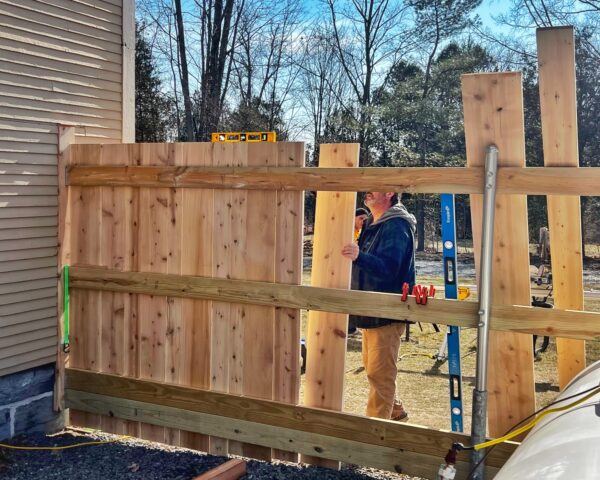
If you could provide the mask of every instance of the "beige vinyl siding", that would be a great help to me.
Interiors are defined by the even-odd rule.
[[[133,1],[127,0],[124,7],[121,0],[0,0],[0,376],[54,361],[56,354],[57,330],[57,262],[58,202],[57,163],[59,124],[75,126],[76,143],[120,142],[123,137],[125,112],[132,109],[132,91],[123,92],[124,64],[131,65],[131,55],[124,59],[124,48],[132,48]],[[126,79],[129,90],[133,88],[130,79]],[[129,34],[123,36],[124,23]],[[128,108],[123,109],[123,97]]]

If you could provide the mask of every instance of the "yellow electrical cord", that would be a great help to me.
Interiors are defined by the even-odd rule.
[[[600,392],[600,386],[580,399],[572,403],[567,405],[546,410],[526,424],[504,436],[485,442],[478,444],[473,447],[474,450],[479,450],[484,449],[511,439],[530,429],[538,423],[541,419],[550,414],[560,412],[579,405]]]
[[[85,446],[94,445],[100,445],[112,443],[119,441],[125,438],[131,438],[128,436],[124,435],[111,440],[97,441],[85,442],[71,445],[50,447],[36,447],[16,446],[4,444],[0,444],[0,448],[4,448],[16,450],[53,451],[63,450]]]

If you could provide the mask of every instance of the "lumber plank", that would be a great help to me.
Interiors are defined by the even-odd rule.
[[[71,249],[70,262],[75,265],[98,265],[102,263],[101,250],[97,247],[101,244],[102,212],[101,187],[85,188],[75,187],[70,191],[71,207]],[[73,292],[71,298],[72,306],[70,322],[71,328],[71,350],[68,365],[95,371],[100,368],[102,351],[101,344],[102,292]],[[79,162],[83,164],[96,165],[100,163],[101,150],[99,145],[72,145],[72,162]],[[100,428],[100,416],[74,411],[70,411],[70,421],[73,425],[95,428]]]
[[[58,125],[58,182],[59,186],[58,203],[58,252],[57,273],[58,277],[57,298],[57,357],[55,371],[55,379],[53,401],[53,407],[56,412],[64,411],[64,370],[69,357],[63,349],[62,343],[64,332],[64,293],[62,271],[63,267],[70,264],[71,234],[71,201],[69,188],[65,186],[66,169],[71,161],[70,156],[71,152],[70,145],[75,142],[75,127]]]
[[[575,66],[575,41],[573,27],[538,29],[537,34],[541,118],[545,167],[579,167],[577,123],[577,108]],[[580,198],[576,196],[564,196],[548,195],[547,202],[553,282],[554,305],[558,308],[580,310],[584,308],[582,251],[582,239]],[[557,338],[557,357],[559,385],[562,390],[585,366],[585,342],[571,339]]]
[[[67,400],[69,404],[88,411],[106,414],[110,412],[116,416],[166,426],[188,427],[200,432],[225,435],[232,440],[260,443],[266,447],[284,447],[288,444],[292,444],[303,453],[308,453],[323,459],[332,459],[350,464],[362,465],[421,478],[433,478],[439,467],[442,458],[383,446],[374,446],[350,440],[336,439],[323,434],[307,433],[240,420],[231,420],[226,418],[164,406],[159,406],[148,403],[109,397],[75,390],[67,390]],[[456,466],[460,478],[465,478],[470,470],[469,462],[459,461]],[[497,467],[486,466],[486,478],[493,478],[498,471]]]
[[[145,380],[139,380],[113,375],[67,368],[67,400],[73,391],[114,397],[110,400],[122,399],[178,409],[188,412],[195,412],[217,417],[217,428],[222,427],[223,435],[228,430],[225,422],[230,419],[235,421],[227,425],[239,425],[240,433],[244,430],[241,422],[249,422],[276,427],[278,433],[283,430],[302,432],[313,435],[325,435],[337,440],[353,441],[358,445],[375,445],[400,451],[436,457],[437,466],[453,442],[469,443],[469,437],[464,434],[389,421],[334,411],[287,404],[278,402],[215,392]],[[504,442],[491,451],[486,464],[500,468],[519,445],[513,442]],[[468,461],[467,452],[459,452],[459,461]],[[309,453],[318,456],[319,450],[313,448],[315,443],[311,443]],[[352,455],[353,448],[339,449],[346,455]],[[190,422],[190,428],[197,426],[196,422]],[[287,440],[284,434],[275,436]],[[281,448],[282,444],[273,446]],[[301,445],[294,444],[295,449]],[[333,446],[336,442],[328,442]]]
[[[74,166],[69,169],[67,180],[70,185],[85,186],[111,185],[116,186],[241,189],[336,191],[390,191],[399,190],[411,193],[443,193],[466,194],[483,193],[483,168],[474,166],[437,168],[405,167],[401,168],[363,167],[354,169],[313,167],[216,167],[208,168],[194,167],[180,168],[158,167],[94,167]],[[561,167],[548,168],[530,167],[500,167],[497,179],[497,193],[541,195],[551,194],[572,195],[600,195],[600,169],[591,167],[585,168]]]
[[[139,267],[144,270],[157,272],[168,273],[169,255],[169,232],[167,227],[171,220],[171,193],[170,189],[141,188],[139,194],[139,209],[140,213],[138,242]],[[140,378],[164,380],[166,372],[166,337],[169,311],[168,297],[139,295],[138,299],[139,331]],[[173,164],[173,146],[165,144],[140,144],[140,162],[145,165],[154,164]],[[142,438],[165,443],[169,438],[165,428],[141,424],[140,434]]]
[[[487,145],[494,144],[499,148],[498,166],[525,166],[524,123],[521,73],[509,72],[505,73],[463,75],[462,84],[467,160],[468,166],[483,166],[486,151]],[[531,336],[508,332],[491,331],[489,336],[488,375],[488,427],[490,436],[499,436],[535,410],[535,397],[533,367],[533,353]],[[509,196],[498,193],[496,198],[492,276],[492,303],[498,305],[530,305],[529,251],[526,196]],[[478,273],[480,265],[483,200],[482,195],[471,195],[471,210],[476,267]]]
[[[275,282],[275,258],[277,215],[277,195],[275,191],[255,191],[233,190],[234,206],[241,218],[233,224],[241,227],[239,233],[233,230],[234,278],[271,282]],[[266,399],[273,399],[275,310],[273,306],[237,304],[236,309],[238,330],[243,333],[241,340],[243,351],[243,361],[241,375],[241,393],[247,396]],[[246,144],[245,155],[239,154],[238,161],[240,166],[277,166],[278,154],[278,145],[273,143]],[[272,457],[271,449],[250,444],[242,444],[242,455],[249,457],[269,461]],[[238,393],[231,389],[230,393]]]
[[[137,326],[135,316],[138,301],[131,294],[118,292],[105,292],[102,298],[101,341],[103,354],[101,358],[100,370],[111,373],[133,376],[137,376],[137,359],[135,353],[137,349]],[[120,188],[110,187],[102,187],[102,211],[101,252],[103,265],[121,271],[129,271],[137,269],[137,258],[135,254],[136,240],[134,223],[137,222],[137,199],[139,191],[131,187]],[[135,145],[106,144],[102,145],[100,162],[104,165],[119,164],[131,164]],[[108,417],[102,417],[101,426],[104,431],[122,434],[137,434],[138,425]]]
[[[210,374],[211,390],[228,393],[230,358],[232,354],[228,333],[232,331],[231,318],[231,305],[219,299],[212,303],[211,321]],[[213,248],[212,276],[218,278],[231,278],[231,247],[232,239],[230,210],[233,202],[231,190],[215,190],[214,195],[214,213]],[[233,158],[227,156],[228,151],[225,144],[212,144],[212,166],[232,166]],[[228,451],[228,440],[212,436],[209,440],[209,453],[216,455],[226,455]],[[229,149],[230,154],[234,151]]]
[[[476,329],[478,321],[478,305],[473,302],[464,302],[435,298],[429,299],[426,306],[417,306],[412,295],[407,302],[402,302],[400,295],[387,293],[355,291],[338,289],[192,276],[181,276],[142,272],[123,272],[95,267],[72,267],[71,272],[71,288],[163,295],[228,302],[270,305],[282,308],[315,310],[362,315],[374,315],[386,318],[428,323],[439,323]],[[580,339],[594,339],[600,337],[600,313],[594,312],[554,309],[542,309],[518,305],[496,305],[492,306],[491,329],[542,335],[549,335]]]
[[[167,296],[167,313],[165,337],[165,381],[173,383],[181,383],[186,370],[193,367],[193,365],[185,365],[183,352],[185,341],[184,337],[185,329],[182,313],[182,298]],[[168,220],[163,219],[160,229],[167,232],[164,238],[166,244],[165,249],[168,253],[166,268],[167,273],[181,275],[181,249],[183,240],[182,221],[183,214],[182,199],[182,189],[170,188],[168,192]],[[170,148],[168,159],[169,163],[179,166],[183,165],[182,152],[182,144],[173,144]],[[166,429],[167,442],[172,445],[180,445],[181,434],[180,430]]]
[[[303,257],[303,246],[304,192],[277,192],[277,224],[275,254],[275,282],[300,285],[302,281]],[[295,404],[299,403],[300,367],[301,311],[297,308],[280,308],[275,308],[274,369],[273,399],[287,403]],[[303,143],[278,143],[278,154],[277,163],[278,167],[296,166],[300,167],[304,166],[305,151]],[[272,453],[276,459],[294,462],[298,461],[297,453],[277,450]]]
[[[213,246],[213,212],[214,206],[212,189],[183,189],[182,194],[183,215],[181,219],[183,235],[181,237],[181,273],[185,275],[203,275],[210,276],[212,272]],[[184,336],[182,384],[208,389],[210,385],[211,321],[212,301],[203,299],[183,299],[182,310]],[[210,143],[186,143],[182,145],[183,165],[211,165],[212,159]],[[181,441],[182,446],[208,452],[208,437],[194,432],[182,432]]]
[[[348,315],[344,314],[310,310],[308,317],[306,379],[305,384],[304,403],[308,406],[339,410],[343,410],[343,395]],[[315,228],[311,285],[318,287],[350,289],[352,262],[342,256],[341,249],[343,245],[352,241],[356,192],[318,192],[316,202]],[[358,166],[359,144],[321,144],[319,162],[322,167],[339,167],[350,168]],[[339,467],[337,463],[326,462],[324,466]],[[302,461],[311,461],[310,457],[306,457]]]
[[[232,459],[194,478],[193,480],[237,480],[246,474],[246,461],[239,459]]]

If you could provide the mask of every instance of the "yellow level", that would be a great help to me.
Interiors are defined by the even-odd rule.
[[[276,132],[273,131],[269,132],[220,132],[212,134],[212,143],[223,143],[246,142],[250,143],[261,142],[276,142]]]

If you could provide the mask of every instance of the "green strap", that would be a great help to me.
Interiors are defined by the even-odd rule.
[[[65,265],[63,268],[63,316],[64,320],[63,337],[63,348],[66,350],[69,346],[69,266]]]

